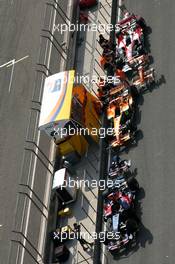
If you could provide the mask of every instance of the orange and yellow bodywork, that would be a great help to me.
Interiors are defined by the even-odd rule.
[[[81,157],[86,151],[88,147],[88,141],[86,136],[80,134],[68,135],[62,137],[56,132],[61,130],[65,128],[67,124],[71,123],[73,126],[77,126],[89,129],[89,136],[96,142],[98,142],[98,135],[91,134],[91,130],[95,128],[98,130],[100,128],[99,113],[99,103],[97,99],[88,91],[87,91],[83,85],[74,85],[75,75],[75,71],[71,70],[55,74],[46,78],[44,88],[41,110],[39,125],[39,130],[44,130],[47,134],[53,138],[59,150],[58,151],[63,157],[71,153],[75,153]]]

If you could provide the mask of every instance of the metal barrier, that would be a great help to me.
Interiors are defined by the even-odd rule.
[[[68,25],[67,21],[65,20],[63,15],[62,14],[61,15],[59,11],[60,7],[59,5],[59,8],[56,8],[54,4],[49,3],[45,3],[49,6],[52,6],[56,11],[58,14],[67,25]],[[54,0],[55,4],[58,5],[58,4],[59,3]],[[69,20],[69,19],[68,18],[68,20]]]
[[[26,148],[24,149],[30,151],[34,153],[38,160],[40,160],[44,167],[52,174],[52,171],[47,167],[43,161],[39,156],[34,150],[29,148]]]
[[[24,230],[26,226],[26,215],[30,213],[30,209],[28,206],[29,200],[35,206],[32,208],[37,208],[37,212],[42,218],[47,220],[48,214],[48,207],[40,198],[27,180],[28,174],[30,179],[34,167],[30,164],[34,162],[34,158],[41,162],[45,170],[49,175],[53,175],[52,169],[53,165],[52,163],[38,145],[37,146],[36,140],[38,137],[38,130],[37,126],[39,118],[39,114],[40,110],[42,93],[43,89],[43,82],[45,78],[52,74],[52,73],[46,59],[48,55],[47,47],[48,43],[52,43],[55,47],[58,53],[61,54],[57,46],[59,46],[63,52],[63,48],[61,45],[49,30],[43,29],[42,31],[49,34],[49,37],[43,35],[42,38],[41,44],[37,66],[39,67],[36,69],[37,79],[32,98],[32,103],[37,104],[37,107],[31,107],[31,116],[30,116],[28,129],[26,135],[26,143],[31,144],[31,148],[29,147],[24,148],[25,152],[24,155],[29,153],[29,159],[25,157],[25,161],[28,160],[30,167],[28,166],[26,173],[27,175],[26,179],[22,178],[22,180],[23,182],[18,185],[22,188],[18,193],[17,201],[16,206],[16,215],[18,215],[18,221],[15,219],[14,227],[13,234],[20,236],[19,238],[13,237],[11,240],[10,256],[8,262],[9,263],[16,263],[15,260],[17,260],[17,263],[21,263],[23,253],[26,252],[31,258],[31,262],[39,264],[44,263],[43,259],[43,255],[34,244],[34,242],[29,240]],[[66,17],[65,12],[59,7],[60,11],[61,9],[62,14],[56,10],[62,18]],[[22,177],[23,176],[24,164],[22,164]],[[43,43],[47,45],[42,49]],[[18,249],[14,251],[14,247],[15,249],[17,244]],[[55,9],[55,5],[51,6]],[[46,38],[47,43],[44,42]],[[44,61],[40,58],[43,57]],[[14,254],[15,252],[15,259],[13,254]],[[54,1],[56,5],[56,1],[54,0]],[[41,74],[41,77],[38,75]],[[46,20],[46,13],[45,18]]]
[[[18,244],[22,246],[22,248],[26,249],[25,250],[31,257],[35,262],[35,263],[40,264],[41,264],[41,263],[37,261],[37,260],[33,255],[27,248],[28,247],[25,247],[21,241],[16,240],[12,239],[11,241]],[[16,257],[19,258],[19,255]]]
[[[42,256],[38,251],[29,240],[22,232],[16,231],[13,230],[12,232],[19,235],[23,237],[32,248],[37,254],[37,256],[38,254],[43,262],[43,257]],[[34,258],[34,255],[33,257],[37,263],[40,263],[38,262],[37,262],[36,258]],[[12,241],[19,242],[18,240],[14,240]],[[23,246],[24,246],[21,241],[20,241]]]
[[[86,199],[88,203],[89,206],[89,202],[86,197],[82,194],[81,208],[85,214],[91,221],[95,226],[95,222],[91,217],[90,215],[89,217],[89,215],[85,209],[83,205],[84,198],[85,199]],[[92,209],[96,212],[94,208]]]
[[[48,211],[48,207],[44,204],[37,194],[35,193],[33,189],[31,189],[31,187],[29,185],[20,183],[19,185],[24,187],[28,188],[37,199],[46,210]]]
[[[107,159],[108,155],[107,150],[107,143],[105,139],[101,138],[100,141],[100,156],[101,158],[99,166],[99,180],[103,180],[107,179]],[[97,208],[98,208],[97,214],[96,229],[96,233],[98,234],[102,231],[102,227],[103,207],[103,199],[102,192],[99,187],[98,196],[98,204]],[[98,237],[95,242],[94,252],[93,263],[96,264],[101,264],[101,245],[99,237]],[[113,29],[115,28],[117,13],[117,7],[118,1],[114,0],[112,1],[111,20],[111,24],[113,25]],[[108,127],[108,123],[105,111],[104,110],[102,117],[102,125],[103,129]],[[110,32],[110,37],[111,41],[115,44],[115,32],[114,30]],[[107,76],[113,76],[114,74],[112,70],[113,69],[108,69],[107,74]]]
[[[86,231],[89,235],[93,238],[93,237],[89,231],[88,230],[83,223],[80,223],[80,224]]]
[[[85,169],[86,173],[88,176],[88,178],[89,176],[92,181],[93,179],[93,178],[87,169]]]
[[[88,157],[87,152],[86,154],[86,158],[89,163],[93,169],[94,169],[97,174],[98,172],[98,170],[92,162]]]
[[[26,140],[27,143],[35,144],[34,145],[44,157],[51,166],[54,167],[53,163],[51,162],[45,154],[36,143],[36,142],[30,140]]]
[[[92,194],[93,195],[96,200],[97,198],[97,196],[93,191],[88,185],[86,181],[86,170],[84,170],[84,180],[83,178],[85,185]]]
[[[105,7],[107,4],[111,7],[107,1],[105,2],[108,3],[104,5],[104,4],[101,3],[103,2],[100,3],[102,7],[106,12],[109,17],[111,15],[107,10]]]

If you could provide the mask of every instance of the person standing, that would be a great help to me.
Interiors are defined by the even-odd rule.
[[[81,226],[76,223],[73,224],[74,228],[73,230],[76,235],[76,239],[78,240],[84,251],[86,251],[91,248],[92,248],[93,244],[94,244],[93,242],[91,243],[85,240],[81,235]]]

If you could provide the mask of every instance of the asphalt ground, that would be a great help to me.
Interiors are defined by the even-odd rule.
[[[169,0],[165,1],[154,0],[142,1],[137,0],[129,1],[125,1],[126,8],[136,14],[143,16],[152,32],[149,34],[148,39],[150,46],[150,51],[153,58],[153,66],[156,70],[157,85],[151,91],[147,91],[140,99],[140,104],[139,106],[140,112],[138,120],[140,132],[140,136],[137,147],[130,149],[127,153],[123,153],[124,157],[132,159],[133,165],[133,169],[137,169],[135,175],[142,188],[139,203],[141,208],[137,210],[143,222],[138,238],[137,245],[120,254],[113,256],[109,255],[108,263],[118,263],[139,264],[141,263],[148,264],[152,263],[157,264],[170,264],[174,263],[175,251],[174,253],[175,215],[175,209],[174,188],[175,184],[174,169],[175,133],[174,135],[175,125],[174,118],[175,106],[174,101],[175,95],[174,82],[175,70],[174,65],[175,55],[174,51],[175,41],[175,36],[173,32],[175,24],[174,18],[175,10],[175,2]]]
[[[31,137],[27,135],[31,119],[31,109],[32,105],[31,100],[37,98],[34,93],[36,78],[36,65],[39,61],[39,55],[44,58],[44,54],[40,54],[41,40],[41,31],[43,28],[46,11],[46,1],[40,0],[1,0],[0,3],[0,96],[0,264],[15,263],[15,258],[11,258],[11,246],[13,247],[13,253],[17,253],[17,247],[11,244],[11,240],[13,236],[12,230],[21,231],[22,217],[27,211],[23,211],[26,205],[30,205],[26,195],[18,194],[25,189],[19,186],[20,183],[29,183],[29,174],[32,174],[32,167],[30,163],[34,158],[30,151],[26,154],[26,139]],[[30,208],[30,213],[28,230],[26,234],[33,246],[37,249],[41,222],[41,214],[33,202]],[[33,187],[34,190],[42,201],[44,200],[47,171],[41,161],[37,160],[36,165],[36,174],[34,178]],[[42,135],[40,139],[40,146],[46,157],[44,162],[46,166],[48,165],[47,158],[49,158],[50,146],[50,142],[46,136]],[[29,254],[23,262],[27,264],[36,263]],[[63,10],[67,10],[67,1],[60,1],[59,4],[62,5]],[[23,59],[13,65],[11,64],[3,65],[14,59],[17,61]],[[59,70],[59,64],[52,66],[52,72]],[[37,124],[30,129],[32,135],[34,128],[37,135]],[[41,92],[40,86],[37,86],[37,93]],[[42,209],[38,199],[36,199],[37,204]],[[35,142],[37,136],[32,138]],[[17,211],[17,199],[19,209]],[[28,245],[28,249],[33,250]],[[56,55],[60,58],[60,55]]]

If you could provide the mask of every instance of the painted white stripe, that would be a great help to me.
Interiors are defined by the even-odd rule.
[[[24,57],[16,61],[17,60],[13,59],[1,65],[0,64],[0,68],[4,68],[4,67],[8,68],[12,66],[12,68],[10,78],[9,88],[8,89],[8,90],[10,94],[12,83],[13,77],[15,64],[24,60],[30,56],[28,55]]]
[[[0,65],[0,68],[2,68],[12,63],[13,63],[14,59],[2,65]]]
[[[29,57],[29,55],[26,56],[16,61],[17,60],[13,59],[1,65],[0,64],[0,68],[2,68],[6,66],[7,68],[14,65],[15,64]]]
[[[13,60],[12,65],[12,69],[10,78],[9,89],[8,90],[10,94],[12,82],[13,78],[14,70],[15,65],[14,67],[15,60]],[[7,67],[9,67],[8,65]]]
[[[28,204],[27,212],[26,217],[26,219],[24,231],[23,233],[26,238],[27,236],[28,228],[30,215],[31,203],[31,199],[29,199]],[[35,155],[34,163],[34,167],[35,169],[33,170],[31,182],[31,189],[33,189],[34,185],[35,176],[35,172],[37,160],[37,158]],[[26,243],[26,239],[24,239],[23,245],[25,246],[23,247],[22,248],[20,263],[23,264],[24,262],[24,258]],[[38,137],[37,140],[37,146],[39,143],[39,138],[41,137]],[[32,193],[31,190],[29,195],[32,199]],[[38,148],[36,151],[38,155]],[[39,133],[40,135],[40,130]]]
[[[11,61],[11,64],[7,66],[7,68],[15,64],[24,60],[30,56],[28,55],[16,61],[15,59]]]

